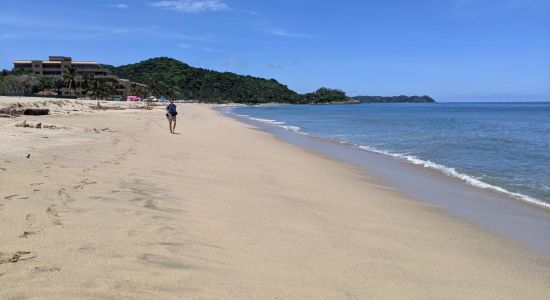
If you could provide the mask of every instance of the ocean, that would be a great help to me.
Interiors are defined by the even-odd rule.
[[[503,193],[521,200],[550,208],[550,103],[427,103],[423,104],[368,104],[346,105],[284,105],[244,106],[232,108],[230,113],[264,123],[268,126],[276,126],[301,134],[327,139],[364,150],[394,157],[404,162],[435,170],[446,176],[455,177],[470,185]]]

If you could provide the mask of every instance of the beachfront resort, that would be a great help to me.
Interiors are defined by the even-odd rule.
[[[45,96],[76,97],[91,99],[102,99],[122,101],[144,99],[150,96],[150,90],[149,86],[113,75],[107,67],[95,61],[73,61],[71,57],[63,56],[49,56],[48,60],[14,60],[11,72],[15,78],[8,78],[4,86],[3,93],[9,95],[28,95],[32,94]]]

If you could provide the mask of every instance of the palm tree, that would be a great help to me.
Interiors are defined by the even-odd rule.
[[[77,76],[76,71],[74,68],[70,67],[64,75],[64,84],[69,87],[70,94],[72,97],[73,87],[74,86],[76,86],[77,80]]]
[[[93,75],[86,73],[85,73],[79,81],[79,85],[82,91],[80,92],[84,95],[88,95],[88,91],[93,80]]]
[[[56,91],[59,96],[60,93],[60,89],[64,86],[64,82],[62,78],[60,77],[54,77],[52,80],[52,84],[55,89],[56,87]]]
[[[89,88],[87,92],[87,94],[90,98],[97,99],[101,97],[102,95],[103,86],[103,82],[99,80],[95,79],[92,79],[90,83]]]

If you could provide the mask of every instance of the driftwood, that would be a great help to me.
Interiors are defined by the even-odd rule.
[[[23,112],[24,115],[48,115],[49,113],[49,109],[39,108],[25,108]]]
[[[0,108],[0,117],[7,118],[16,117],[22,114],[22,112],[20,109],[16,109],[9,107],[11,108]]]

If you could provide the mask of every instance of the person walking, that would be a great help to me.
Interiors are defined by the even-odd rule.
[[[166,114],[167,120],[168,118],[170,132],[173,134],[175,133],[176,123],[177,110],[177,106],[174,104],[174,100],[170,100],[170,104],[166,107]]]

